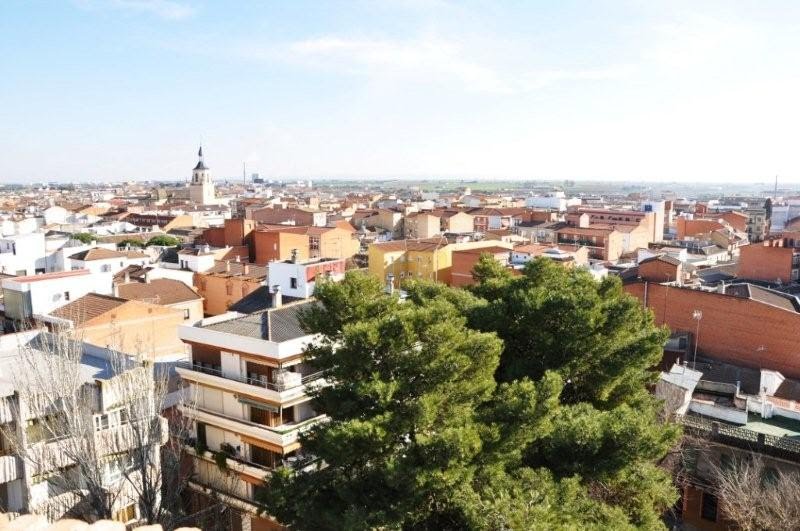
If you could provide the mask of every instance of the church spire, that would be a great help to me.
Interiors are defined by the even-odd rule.
[[[198,155],[199,159],[197,164],[194,170],[207,170],[208,168],[204,163],[204,159],[202,147],[202,144],[201,144],[198,151]]]

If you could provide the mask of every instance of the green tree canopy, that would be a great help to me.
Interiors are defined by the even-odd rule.
[[[166,235],[159,235],[151,238],[147,241],[146,246],[157,246],[174,247],[180,245],[181,241],[177,238],[172,236]]]
[[[126,246],[137,247],[141,248],[145,247],[145,243],[141,240],[130,238],[126,238],[117,243],[117,248],[125,248]]]
[[[618,278],[608,277],[599,282],[584,268],[566,268],[545,258],[538,258],[527,264],[524,275],[513,277],[504,275],[488,277],[474,291],[489,298],[489,304],[483,306],[475,320],[483,331],[494,331],[505,342],[498,375],[499,381],[512,381],[526,376],[536,381],[548,370],[557,371],[567,383],[564,399],[571,402],[588,401],[599,406],[612,406],[622,403],[637,403],[649,395],[645,386],[655,381],[657,373],[651,369],[659,363],[668,334],[667,330],[655,326],[650,312],[643,310],[638,300],[625,293]],[[485,284],[495,284],[494,289],[486,290]]]
[[[298,529],[614,529],[660,527],[660,513],[677,499],[669,477],[655,466],[678,436],[675,428],[658,423],[656,404],[644,387],[653,380],[649,369],[657,362],[666,333],[654,326],[651,317],[612,280],[597,282],[587,272],[563,269],[545,261],[534,261],[521,276],[513,276],[482,257],[476,272],[480,284],[471,292],[424,281],[404,283],[407,299],[385,294],[380,280],[351,271],[340,284],[322,280],[314,293],[320,302],[302,316],[303,327],[322,338],[307,350],[309,362],[325,372],[330,385],[314,390],[314,408],[330,418],[302,436],[304,450],[320,459],[322,466],[308,473],[281,471],[272,475],[264,501],[269,514]]]
[[[71,235],[71,239],[77,240],[87,245],[93,241],[97,241],[97,236],[93,234],[89,233],[81,232],[83,233],[75,233]]]

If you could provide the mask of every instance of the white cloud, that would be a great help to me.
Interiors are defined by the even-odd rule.
[[[435,37],[401,40],[330,37],[319,37],[289,43],[282,46],[263,47],[246,44],[237,47],[234,51],[238,56],[253,60],[284,61],[310,67],[372,77],[397,78],[412,82],[427,83],[456,82],[468,91],[497,94],[513,94],[538,90],[554,84],[569,81],[594,81],[618,78],[627,74],[629,68],[621,67],[578,70],[563,69],[534,71],[526,71],[522,68],[500,68],[475,59],[465,48],[460,41]]]
[[[343,69],[352,73],[361,73],[373,76],[390,76],[422,80],[456,80],[469,89],[481,92],[502,93],[512,92],[513,88],[492,69],[470,60],[457,43],[443,39],[431,38],[403,41],[359,39],[347,39],[332,36],[295,42],[287,46],[291,58],[328,68]]]
[[[171,0],[77,0],[77,5],[85,9],[114,9],[131,12],[142,13],[153,15],[163,19],[172,20],[178,20],[190,17],[195,14],[195,9],[187,3]]]

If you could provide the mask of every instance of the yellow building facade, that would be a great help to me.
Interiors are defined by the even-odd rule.
[[[371,244],[368,249],[369,273],[385,282],[392,274],[394,287],[399,287],[404,280],[413,279],[427,279],[449,284],[451,280],[452,256],[452,251],[487,247],[506,246],[511,249],[511,244],[494,241],[486,241],[455,243],[450,243],[445,239],[432,238],[434,239],[402,240]]]

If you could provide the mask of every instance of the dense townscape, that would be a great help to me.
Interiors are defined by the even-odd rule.
[[[795,127],[800,120],[800,3],[789,0],[620,1],[398,0],[0,0],[0,418],[0,531],[800,531],[800,170]]]
[[[743,193],[698,185],[652,188],[639,183],[439,181],[422,182],[268,181],[256,175],[216,182],[203,146],[186,182],[73,185],[5,185],[0,188],[0,312],[0,506],[9,527],[33,514],[52,522],[65,518],[208,529],[572,529],[581,528],[788,529],[800,520],[800,363],[796,357],[800,313],[800,194],[780,185],[749,186]]]

